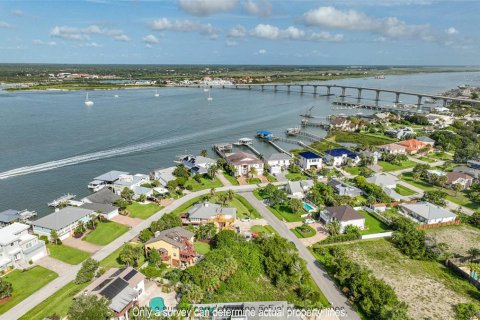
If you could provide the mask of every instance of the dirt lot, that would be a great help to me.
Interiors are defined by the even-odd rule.
[[[475,290],[468,282],[453,275],[440,263],[432,261],[419,261],[410,259],[403,255],[386,240],[374,240],[348,245],[347,251],[356,262],[372,270],[377,277],[382,279],[392,286],[400,299],[408,304],[410,316],[414,319],[454,319],[454,314],[453,308],[455,304],[473,301],[468,291]]]
[[[432,229],[427,230],[427,235],[432,235],[436,238],[438,242],[443,242],[449,244],[449,251],[454,254],[465,255],[468,250],[473,247],[480,247],[480,230],[466,225],[458,225]]]

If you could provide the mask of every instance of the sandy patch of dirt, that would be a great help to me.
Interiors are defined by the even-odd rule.
[[[431,229],[430,228],[427,232],[428,235],[432,235],[436,238],[437,242],[443,242],[449,244],[449,252],[461,255],[465,255],[468,250],[474,246],[479,247],[480,239],[480,230],[475,228],[463,225],[453,226]]]

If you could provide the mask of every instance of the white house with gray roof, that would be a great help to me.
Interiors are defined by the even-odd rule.
[[[119,214],[118,208],[110,204],[94,203],[85,203],[80,206],[80,208],[96,211],[95,212],[107,219],[110,220]]]
[[[110,186],[122,176],[124,175],[128,175],[130,173],[126,172],[113,170],[101,175],[94,178],[94,180],[89,183],[88,188],[92,190],[94,192],[96,192],[108,186]]]
[[[172,167],[157,169],[153,170],[150,174],[150,179],[157,180],[159,181],[162,186],[166,187],[168,183],[168,182],[172,181],[176,179],[176,176],[173,175],[173,173],[176,168],[176,166]]]
[[[30,223],[33,227],[34,234],[43,235],[50,237],[51,230],[55,230],[61,240],[68,238],[81,221],[85,223],[90,220],[92,215],[95,215],[95,211],[88,209],[76,207],[66,207]]]
[[[343,196],[355,197],[363,194],[362,190],[354,186],[347,184],[344,182],[337,179],[333,178],[327,184],[333,188],[338,195]]]
[[[147,183],[150,181],[149,176],[142,174],[136,174],[134,175],[120,175],[118,179],[113,183],[113,189],[116,194],[120,195],[122,191],[126,188],[133,190],[134,188],[139,187],[143,184]]]
[[[15,222],[5,227],[0,229],[0,271],[3,271],[9,268],[25,268],[29,265],[29,261],[35,262],[37,260],[47,255],[46,247],[44,242],[38,239],[38,237],[29,233],[30,226],[25,224]]]
[[[270,173],[275,175],[281,173],[282,170],[286,170],[289,166],[292,160],[292,157],[284,153],[275,153],[271,155],[266,159],[266,163],[270,166]]]
[[[456,220],[456,215],[448,210],[428,202],[417,202],[419,203],[402,204],[399,206],[402,212],[409,215],[420,223],[425,224],[432,224],[448,222],[452,222]]]
[[[287,186],[286,184],[285,189],[289,198],[301,199],[305,198],[306,194],[312,188],[314,184],[313,180],[305,180],[301,181],[288,181]]]
[[[381,187],[384,192],[391,198],[395,201],[401,201],[407,199],[406,197],[401,195],[395,191],[398,182],[398,178],[390,174],[386,173],[378,173],[373,176],[369,178],[366,178],[367,182],[375,184]]]

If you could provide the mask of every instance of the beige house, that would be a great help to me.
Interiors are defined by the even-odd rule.
[[[262,174],[264,169],[264,162],[254,155],[250,153],[242,152],[235,153],[231,153],[226,155],[226,160],[229,165],[233,165],[235,168],[235,176],[247,176],[252,168],[254,168],[257,174]]]

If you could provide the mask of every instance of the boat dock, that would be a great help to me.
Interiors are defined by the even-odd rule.
[[[292,157],[292,154],[282,148],[278,145],[272,141],[270,141],[272,140],[268,141],[272,146],[280,152],[284,153]]]
[[[230,143],[222,143],[218,144],[214,144],[212,147],[212,148],[221,158],[225,158],[225,153],[227,153],[232,152],[233,148],[233,145]]]
[[[394,112],[402,114],[416,114],[422,111],[417,105],[411,104],[404,104],[400,103],[392,105],[379,105],[377,104],[373,105],[352,103],[350,102],[335,101],[331,103],[336,106],[333,110],[341,110],[362,109],[366,109],[384,111]]]
[[[49,203],[48,204],[49,207],[57,207],[61,205],[67,204],[68,205],[78,206],[82,204],[82,202],[74,200],[76,196],[77,195],[70,194],[68,193],[54,200]]]
[[[314,127],[318,127],[324,129],[328,129],[329,125],[329,123],[327,122],[310,122],[307,118],[306,120],[305,118],[301,120],[301,123],[302,127],[308,127],[306,126]]]

